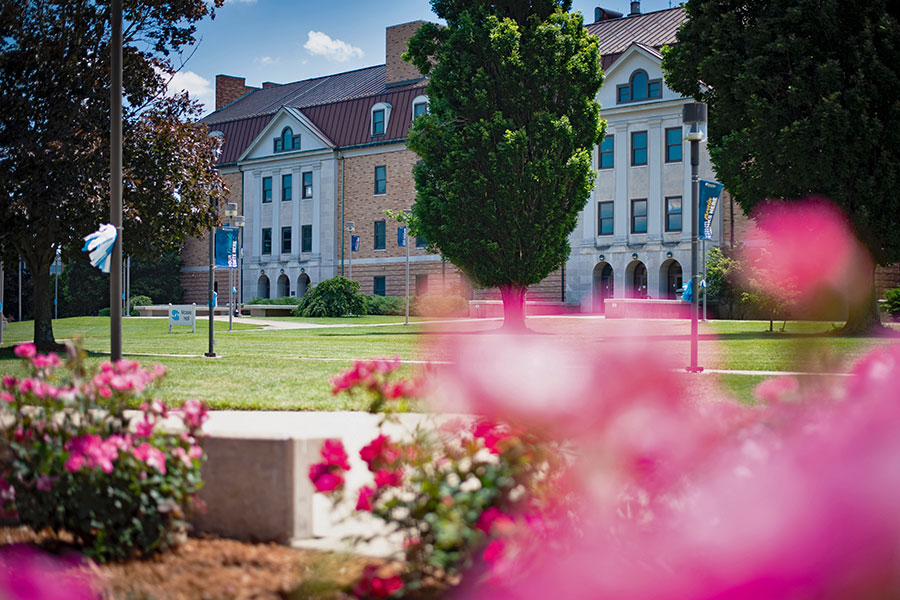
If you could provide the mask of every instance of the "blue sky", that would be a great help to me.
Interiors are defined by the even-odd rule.
[[[176,89],[185,89],[212,110],[214,103],[214,85],[216,73],[246,77],[247,85],[258,86],[264,81],[283,83],[384,63],[385,30],[387,26],[419,19],[436,20],[427,0],[226,0],[226,4],[217,11],[216,19],[203,21],[198,28],[199,45],[185,52],[182,58],[187,61],[170,86]],[[572,9],[584,12],[586,22],[592,21],[594,8],[600,6],[627,14],[631,8],[628,0],[606,0],[600,1],[574,0]],[[679,0],[641,0],[642,13],[678,5]]]

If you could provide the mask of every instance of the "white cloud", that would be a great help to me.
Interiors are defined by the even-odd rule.
[[[179,71],[173,75],[171,80],[168,85],[168,92],[174,93],[186,90],[191,98],[203,101],[212,98],[214,91],[210,81],[191,71]]]
[[[259,63],[263,65],[276,64],[280,62],[280,58],[274,58],[270,56],[263,56],[255,59],[254,60]]]
[[[309,31],[307,40],[303,47],[311,54],[316,55],[320,55],[332,60],[339,62],[344,62],[353,58],[361,58],[365,55],[362,50],[347,43],[341,40],[333,39],[323,32]]]

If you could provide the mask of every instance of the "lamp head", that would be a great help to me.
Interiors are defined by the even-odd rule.
[[[685,135],[685,139],[689,141],[702,141],[706,139],[707,127],[707,105],[699,102],[690,102],[683,105],[683,123],[686,130]]]

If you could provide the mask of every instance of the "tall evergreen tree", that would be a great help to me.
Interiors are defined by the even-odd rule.
[[[34,280],[34,340],[42,349],[55,347],[52,329],[52,299],[49,269],[58,249],[68,253],[79,251],[83,237],[109,220],[110,57],[110,9],[109,0],[0,0],[0,205],[0,248],[12,265],[18,253],[27,264]],[[209,229],[216,221],[211,199],[224,198],[225,186],[213,169],[215,144],[204,128],[188,123],[199,114],[199,107],[184,95],[165,97],[166,80],[173,67],[168,56],[194,41],[195,25],[224,0],[136,0],[124,3],[123,47],[123,151],[124,253],[140,258],[177,247],[187,237]]]
[[[835,0],[690,0],[685,4],[689,19],[677,34],[678,44],[667,49],[663,63],[669,87],[709,104],[709,150],[717,175],[748,214],[767,199],[801,199],[814,193],[828,196],[846,212],[858,235],[879,265],[900,261],[900,196],[896,191],[900,181],[900,6],[895,0],[875,0],[852,4]],[[880,326],[873,276],[866,301],[852,304],[844,331],[855,335]]]
[[[505,328],[524,328],[524,296],[527,286],[538,282],[563,264],[571,250],[567,240],[590,193],[593,177],[591,164],[592,148],[604,134],[595,97],[603,80],[597,41],[584,29],[581,14],[570,14],[571,0],[511,0],[491,2],[476,0],[432,0],[433,11],[448,25],[424,24],[410,42],[406,57],[428,78],[429,113],[416,119],[408,140],[408,145],[422,160],[413,170],[418,194],[412,211],[417,233],[481,287],[500,287],[504,304]]]

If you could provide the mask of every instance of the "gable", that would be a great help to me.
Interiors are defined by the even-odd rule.
[[[606,71],[603,85],[598,93],[597,99],[603,109],[607,109],[637,105],[642,105],[647,103],[668,100],[681,99],[681,96],[665,86],[660,54],[651,48],[645,48],[633,43]],[[639,70],[645,72],[649,82],[659,81],[660,97],[624,102],[620,103],[617,90],[621,86],[628,86],[632,80],[632,76]]]
[[[297,109],[282,108],[272,119],[248,147],[242,155],[240,161],[287,156],[294,154],[318,150],[328,150],[333,148],[333,143],[323,134]],[[299,135],[299,148],[292,148],[291,141]],[[285,143],[281,143],[286,128],[291,131]]]

